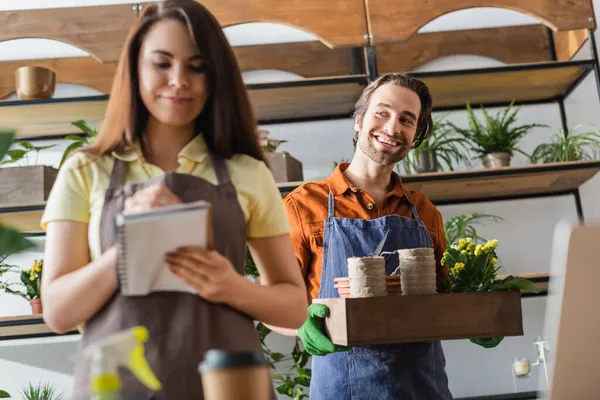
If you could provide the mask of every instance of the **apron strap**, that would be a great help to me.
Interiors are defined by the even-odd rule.
[[[410,202],[408,202],[409,205],[411,209],[413,216],[413,217],[415,220],[419,220],[419,215],[416,209],[412,203]]]
[[[111,174],[109,184],[109,189],[116,189],[124,185],[126,173],[126,162],[115,157],[114,161],[114,165]]]
[[[329,191],[328,204],[328,218],[334,218],[334,197],[332,193],[330,192]]]
[[[227,168],[225,160],[220,156],[211,152],[209,152],[215,173],[217,177],[218,184],[221,185],[231,183],[231,180],[229,172]]]

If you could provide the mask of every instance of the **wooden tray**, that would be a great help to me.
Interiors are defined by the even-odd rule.
[[[514,336],[523,336],[521,301],[521,294],[517,291],[509,292],[488,292],[407,296],[397,296],[343,299],[339,298],[316,299],[312,302],[326,304],[330,309],[330,315],[326,320],[326,328],[329,336],[335,344],[349,346],[392,343],[461,339],[477,337]]]

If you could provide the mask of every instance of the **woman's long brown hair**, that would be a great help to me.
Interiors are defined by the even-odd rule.
[[[94,143],[87,150],[96,154],[105,154],[117,149],[123,148],[138,140],[143,144],[144,134],[148,120],[148,111],[142,101],[139,92],[138,59],[142,43],[149,29],[157,22],[168,19],[179,21],[186,26],[203,59],[207,74],[208,96],[205,107],[196,120],[196,133],[203,135],[209,150],[227,159],[236,154],[246,154],[256,159],[264,161],[257,133],[257,124],[235,55],[215,17],[201,4],[193,0],[167,0],[147,6],[131,30],[120,57],[110,95],[104,121]]]

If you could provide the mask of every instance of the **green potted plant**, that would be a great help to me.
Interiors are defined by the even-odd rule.
[[[546,163],[591,160],[600,158],[600,134],[597,130],[576,134],[577,131],[583,127],[583,125],[578,125],[572,129],[570,129],[565,133],[562,129],[554,134],[550,143],[544,143],[537,146],[530,157],[530,161],[535,164],[539,162]]]
[[[504,279],[498,279],[497,273],[501,267],[496,252],[498,240],[490,240],[483,244],[476,244],[471,237],[459,239],[457,244],[448,247],[441,260],[442,265],[447,266],[449,273],[449,284],[448,289],[450,293],[507,291],[522,290],[528,292],[539,293],[538,289],[533,282],[523,278],[510,275]],[[471,342],[486,348],[496,347],[503,339],[501,336],[491,338],[471,338]]]
[[[429,137],[421,143],[418,147],[414,148],[402,162],[404,168],[407,174],[443,171],[453,171],[456,163],[464,162],[466,166],[471,166],[469,158],[466,156],[468,148],[467,146],[468,142],[453,129],[451,124],[441,117],[434,119],[433,124],[432,131]]]
[[[514,104],[514,99],[504,110],[500,111],[494,116],[490,115],[482,106],[483,121],[480,121],[474,114],[468,102],[467,105],[467,110],[469,121],[469,127],[466,129],[460,128],[453,124],[450,125],[471,144],[471,150],[478,154],[482,161],[485,168],[496,168],[509,166],[511,158],[516,151],[523,154],[529,158],[529,156],[517,147],[519,143],[534,127],[547,127],[547,125],[537,124],[516,125],[517,117],[520,108],[513,108]]]
[[[56,177],[58,172],[56,168],[44,165],[38,165],[38,156],[41,151],[54,147],[56,145],[36,146],[28,141],[20,140],[14,148],[5,150],[7,158],[0,164],[15,166],[0,169],[0,186],[2,193],[2,201],[0,206],[7,206],[14,207],[26,205],[35,205],[44,204]],[[36,156],[32,159],[29,157],[34,154]]]
[[[259,140],[267,163],[274,177],[276,182],[280,183],[293,182],[299,182],[303,180],[303,176],[302,163],[293,157],[287,152],[278,151],[279,146],[287,141],[268,138],[269,131],[263,130],[259,130]]]
[[[65,137],[66,140],[70,140],[72,142],[64,151],[59,164],[60,169],[70,154],[70,153],[79,148],[92,143],[98,133],[97,129],[89,122],[85,120],[80,120],[72,122],[70,124],[81,130],[85,135],[69,135]]]
[[[17,266],[11,265],[5,263],[7,256],[0,256],[0,279],[4,275],[11,273],[18,273],[20,278],[20,283],[13,283],[8,279],[4,279],[0,281],[0,291],[10,294],[19,296],[29,301],[32,309],[32,314],[42,314],[43,310],[41,300],[41,283],[43,264],[43,260],[35,260],[31,268],[26,270],[20,270]]]

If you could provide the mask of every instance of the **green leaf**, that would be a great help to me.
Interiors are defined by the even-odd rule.
[[[271,358],[272,358],[274,362],[278,362],[282,360],[285,356],[284,354],[278,352],[275,352],[271,353]]]
[[[76,127],[78,128],[85,133],[91,136],[96,136],[97,134],[97,129],[89,122],[85,120],[80,120],[76,121],[71,123],[71,124]]]
[[[79,135],[66,135],[64,139],[73,141],[82,142],[87,142],[87,138],[85,136]]]
[[[28,141],[21,141],[20,140],[19,145],[26,149],[30,149],[31,150],[35,149],[35,146]]]
[[[493,348],[497,346],[503,341],[504,337],[496,337],[492,338],[471,338],[470,341],[475,344],[477,344],[485,348]]]
[[[71,152],[78,148],[82,147],[85,143],[83,142],[73,142],[64,151],[59,164],[59,169],[61,168]]]
[[[6,154],[10,157],[11,157],[12,160],[17,161],[24,157],[27,153],[27,151],[25,150],[18,149],[14,149],[12,150],[8,150]]]
[[[12,143],[15,135],[15,131],[0,130],[0,160],[2,160]]]
[[[0,254],[14,254],[27,249],[34,246],[34,243],[29,240],[15,228],[10,227],[6,225],[0,224]]]
[[[52,145],[42,146],[38,147],[34,147],[33,150],[38,151],[38,152],[44,150],[57,146],[54,144]]]
[[[519,277],[515,277],[511,275],[507,277],[503,280],[496,283],[492,286],[491,290],[497,291],[504,290],[522,290],[527,292],[538,293],[541,291],[533,282],[523,278]]]
[[[3,390],[0,390],[0,398],[11,398],[10,394],[7,392]]]

